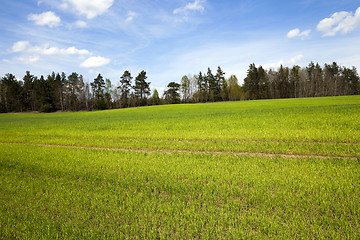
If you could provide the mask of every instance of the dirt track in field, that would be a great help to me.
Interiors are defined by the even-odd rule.
[[[106,147],[84,146],[61,145],[55,144],[29,143],[18,142],[0,142],[0,143],[4,144],[27,145],[33,146],[56,147],[64,148],[83,149],[105,150],[112,151],[120,151],[131,152],[152,154],[156,153],[169,154],[200,154],[219,155],[223,155],[246,156],[250,156],[254,157],[257,156],[275,158],[273,157],[292,158],[313,158],[328,159],[333,158],[344,159],[359,160],[359,157],[349,156],[331,156],[317,155],[295,154],[272,153],[254,152],[240,152],[218,151],[204,151],[182,150],[178,150],[156,149],[146,149],[112,148]]]

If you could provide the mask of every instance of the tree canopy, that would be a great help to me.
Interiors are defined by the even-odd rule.
[[[60,73],[53,72],[45,77],[41,74],[40,78],[27,71],[21,80],[17,79],[13,74],[9,73],[0,79],[0,112],[12,112],[39,111],[43,112],[62,111],[99,110],[113,108],[120,108],[164,104],[207,102],[248,100],[278,98],[289,98],[355,95],[360,93],[359,75],[356,68],[341,67],[335,62],[321,66],[317,63],[310,62],[305,68],[296,65],[292,67],[286,67],[282,65],[276,70],[266,70],[261,66],[257,66],[253,63],[249,65],[245,79],[241,85],[235,75],[231,75],[227,80],[224,73],[219,65],[215,75],[209,67],[205,75],[201,72],[193,76],[185,75],[180,79],[180,83],[170,82],[161,98],[155,88],[151,97],[150,82],[145,81],[148,79],[144,70],[139,73],[132,83],[133,78],[128,70],[124,71],[117,85],[113,85],[110,79],[104,79],[100,73],[92,82],[86,82],[81,74],[74,72],[67,76],[64,72]]]

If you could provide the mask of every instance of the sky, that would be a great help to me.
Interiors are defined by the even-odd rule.
[[[134,78],[143,70],[147,71],[148,80],[153,88],[162,93],[169,82],[180,82],[183,75],[206,73],[209,66],[215,74],[219,65],[227,76],[236,75],[241,84],[250,64],[254,63],[267,69],[276,69],[281,65],[291,67],[295,64],[305,68],[311,61],[322,65],[336,61],[341,66],[360,68],[360,1],[342,0],[225,0],[221,1],[209,0],[15,0],[0,0],[0,78],[7,73],[11,73],[21,80],[27,70],[37,76],[46,76],[52,72],[64,72],[69,76],[73,71],[83,75],[86,82],[91,82],[100,73],[105,78],[109,78],[114,85],[118,85],[123,72],[128,69]]]

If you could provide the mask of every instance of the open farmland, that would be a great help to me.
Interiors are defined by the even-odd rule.
[[[0,120],[0,238],[38,239],[61,238],[79,239],[83,238],[100,239],[116,238],[145,239],[210,239],[273,238],[278,239],[305,238],[360,239],[360,96],[320,98],[267,100],[219,103],[170,105],[92,112],[40,114],[1,114]]]

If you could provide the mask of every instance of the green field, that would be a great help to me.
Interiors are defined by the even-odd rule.
[[[40,114],[0,114],[0,239],[231,239],[302,239],[360,239],[360,96],[268,100],[199,104],[168,105],[92,112]]]

